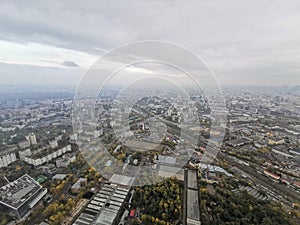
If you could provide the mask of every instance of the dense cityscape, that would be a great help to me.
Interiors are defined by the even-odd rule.
[[[204,96],[191,95],[190,100],[177,101],[174,105],[171,98],[167,100],[157,97],[142,98],[128,114],[129,130],[122,130],[120,138],[112,131],[117,129],[121,120],[118,115],[127,113],[113,110],[115,90],[111,90],[104,98],[98,100],[94,112],[85,107],[87,115],[78,134],[72,125],[72,108],[74,113],[72,93],[68,90],[60,92],[54,89],[40,90],[41,99],[20,94],[18,98],[7,96],[1,100],[1,156],[0,160],[1,182],[1,224],[93,224],[250,224],[298,224],[300,220],[300,160],[299,137],[300,133],[299,114],[299,87],[286,87],[270,88],[247,87],[231,87],[223,90],[228,112],[226,131],[220,151],[212,163],[206,163],[201,158],[205,154],[213,118],[209,114],[209,108]],[[157,118],[166,124],[160,144],[155,141],[158,137],[151,135],[151,118]],[[93,118],[97,123],[94,131],[82,128],[91,122],[86,118]],[[91,150],[99,141],[105,145],[107,152]],[[151,179],[151,184],[136,187],[136,182],[144,179]],[[79,148],[78,140],[90,143],[87,151]],[[147,168],[146,175],[142,172],[135,176],[133,170]],[[87,163],[86,159],[91,155],[97,164]],[[113,167],[113,163],[120,165],[116,171]]]

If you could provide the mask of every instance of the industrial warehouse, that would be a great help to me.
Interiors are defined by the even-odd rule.
[[[91,224],[104,225],[111,225],[115,223],[123,208],[123,205],[129,193],[129,189],[125,188],[112,184],[105,184],[101,190],[95,196],[79,216],[73,224],[76,225],[87,225]]]

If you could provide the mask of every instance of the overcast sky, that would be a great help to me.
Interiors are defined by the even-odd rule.
[[[1,0],[0,5],[0,84],[8,85],[29,85],[46,84],[59,85],[76,84],[92,64],[103,54],[120,45],[130,42],[145,40],[163,40],[184,46],[198,54],[209,66],[215,74],[221,85],[300,85],[300,1],[257,1],[251,0],[239,1],[235,0],[179,1],[164,0],[160,1],[101,1],[97,0],[81,1],[72,0],[68,1],[23,1]]]

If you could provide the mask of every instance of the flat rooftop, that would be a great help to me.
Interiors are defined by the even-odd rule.
[[[23,203],[27,201],[28,199],[42,188],[36,181],[29,176],[29,175],[26,174],[12,182],[8,183],[0,188],[0,203],[10,207],[16,208],[20,207]]]
[[[86,225],[90,224],[105,225],[112,225],[115,221],[120,210],[128,194],[129,189],[123,188],[113,184],[110,185],[106,183],[103,187],[95,196],[87,206],[86,208],[80,215],[73,224],[76,225]]]
[[[155,150],[157,147],[159,143],[147,142],[148,141],[138,140],[139,141],[135,140],[126,140],[125,144],[126,146],[138,151],[145,152],[143,151]]]
[[[198,181],[198,176],[197,171],[189,170],[185,170],[185,185],[184,206],[184,225],[201,225],[200,214],[200,203],[198,185],[197,179]]]
[[[187,219],[198,221],[200,221],[200,215],[199,204],[198,191],[194,190],[187,189]]]
[[[53,148],[55,149],[50,148],[40,149],[36,151],[35,150],[31,156],[29,156],[29,158],[36,159],[45,157],[55,152],[59,152],[57,151],[65,149],[67,153],[68,152],[72,151],[71,150],[71,145],[68,145],[60,148]]]
[[[133,184],[134,180],[134,178],[132,177],[126,176],[124,175],[114,174],[110,179],[109,181],[112,183],[128,186],[131,186]]]
[[[67,176],[67,174],[56,174],[56,175],[51,178],[53,179],[62,180],[66,178]]]
[[[244,144],[248,142],[249,142],[249,140],[243,137],[239,138],[237,138],[233,140],[228,141],[229,144],[233,146],[239,146]]]
[[[188,170],[188,180],[187,187],[189,188],[196,189],[196,191],[198,187],[197,172],[197,171]]]

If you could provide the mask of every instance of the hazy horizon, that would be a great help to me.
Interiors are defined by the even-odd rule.
[[[90,67],[104,54],[118,46],[137,41],[148,40],[156,40],[168,42],[183,46],[197,54],[210,68],[215,74],[220,86],[237,85],[269,86],[300,85],[300,29],[300,16],[299,11],[300,5],[298,1],[277,2],[255,1],[245,1],[241,2],[231,1],[203,1],[199,2],[191,1],[187,3],[182,1],[130,1],[126,2],[92,1],[87,2],[75,1],[50,1],[36,2],[2,1],[0,9],[0,85],[77,85],[81,78]]]

